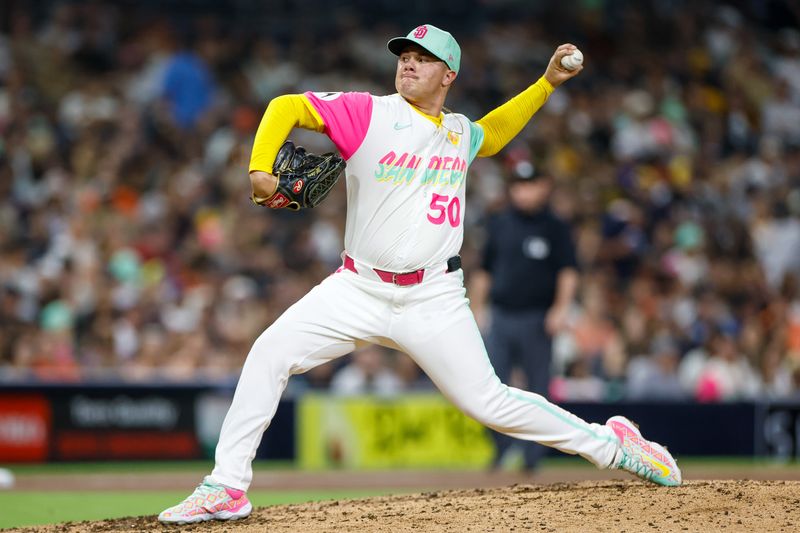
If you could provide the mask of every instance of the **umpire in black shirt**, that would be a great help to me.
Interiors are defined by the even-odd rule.
[[[472,307],[479,325],[484,333],[487,350],[498,377],[507,384],[513,368],[520,367],[527,379],[527,390],[546,396],[550,377],[553,335],[565,326],[569,307],[576,293],[578,282],[576,255],[569,225],[552,212],[548,204],[553,185],[551,177],[534,169],[525,176],[515,172],[509,185],[509,206],[491,218],[487,226],[487,238],[481,269],[473,273],[470,288]],[[546,451],[545,447],[532,443],[524,443],[525,468],[532,471]],[[497,448],[497,455],[493,467],[499,466],[502,457],[515,439],[493,432]]]

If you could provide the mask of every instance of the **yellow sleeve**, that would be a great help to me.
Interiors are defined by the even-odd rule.
[[[552,85],[542,76],[536,83],[501,106],[493,110],[476,122],[484,130],[484,140],[478,152],[478,157],[487,157],[496,154],[517,135],[545,102],[554,89]]]
[[[324,127],[323,120],[319,114],[313,107],[307,97],[299,94],[278,96],[271,101],[266,110],[258,128],[255,138],[249,167],[249,171],[261,171],[272,173],[274,160],[280,147],[287,138],[294,127],[299,127],[323,133]]]

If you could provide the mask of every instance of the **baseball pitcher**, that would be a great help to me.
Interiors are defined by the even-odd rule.
[[[471,417],[499,432],[580,455],[600,468],[621,468],[661,485],[680,485],[682,474],[666,448],[644,439],[636,426],[623,417],[613,417],[603,425],[586,422],[536,394],[509,387],[497,379],[467,301],[458,253],[462,243],[467,170],[474,158],[492,156],[518,134],[557,86],[578,74],[583,66],[567,71],[560,60],[577,49],[569,43],[558,46],[541,79],[475,123],[461,114],[442,112],[447,94],[458,75],[462,52],[452,35],[428,23],[388,42],[388,49],[398,57],[395,81],[397,93],[383,97],[362,93],[321,92],[279,96],[270,102],[256,135],[250,166],[254,202],[273,208],[307,209],[322,200],[335,182],[342,165],[335,154],[315,156],[284,142],[294,126],[327,134],[346,162],[347,213],[342,266],[298,301],[256,339],[245,363],[216,448],[215,468],[186,500],[158,515],[161,522],[180,523],[244,518],[252,511],[246,493],[252,479],[251,461],[273,415],[289,378],[373,342],[408,353],[450,401]]]

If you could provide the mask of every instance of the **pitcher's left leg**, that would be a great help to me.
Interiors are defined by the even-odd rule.
[[[393,329],[393,337],[423,369],[445,396],[470,417],[495,430],[520,439],[538,442],[570,454],[579,454],[600,468],[611,466],[620,447],[618,438],[610,427],[587,422],[546,400],[542,396],[507,386],[498,379],[489,360],[479,331],[461,288],[448,282],[437,295],[433,288],[429,298],[415,306],[410,307]]]

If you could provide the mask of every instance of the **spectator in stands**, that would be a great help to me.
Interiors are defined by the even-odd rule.
[[[687,398],[678,377],[677,370],[681,354],[677,343],[667,332],[656,335],[653,341],[648,354],[641,355],[632,359],[628,368],[627,398],[634,400],[679,400]]]
[[[774,289],[778,289],[787,274],[800,277],[800,220],[792,216],[785,201],[779,200],[771,201],[770,197],[765,195],[757,208],[751,227],[752,238],[755,248],[755,253],[760,262],[769,285]]]
[[[793,380],[793,375],[792,360],[784,356],[781,343],[777,342],[773,342],[768,344],[760,355],[759,361],[761,378],[762,382],[759,397],[763,399],[772,400],[784,400],[790,398],[794,387]]]
[[[392,395],[401,392],[403,388],[403,383],[387,362],[389,356],[386,349],[378,345],[371,345],[353,352],[351,362],[336,372],[331,381],[331,393],[338,395],[357,395],[361,394]]]
[[[395,373],[402,383],[402,390],[405,392],[432,392],[436,390],[435,386],[427,375],[423,372],[412,358],[406,354],[401,352],[395,352],[394,369]]]
[[[706,359],[700,367],[694,390],[695,397],[698,401],[707,402],[753,399],[759,394],[759,378],[748,361],[739,351],[735,336],[731,333],[720,330],[714,333],[709,342],[710,350]]]
[[[604,380],[592,374],[589,363],[584,359],[576,359],[568,363],[564,377],[555,377],[550,384],[550,398],[555,402],[600,402],[606,399],[606,393],[607,386]]]
[[[620,348],[621,334],[617,326],[610,316],[608,294],[603,281],[598,277],[586,276],[581,292],[580,308],[573,324],[570,329],[571,336],[574,340],[576,348],[576,355],[587,362],[592,374],[602,377],[615,374],[612,369],[607,368],[607,364],[612,364],[616,356],[616,351]]]

